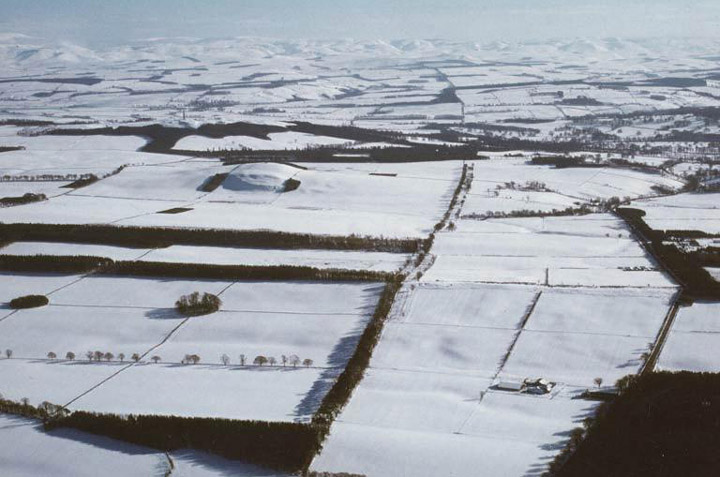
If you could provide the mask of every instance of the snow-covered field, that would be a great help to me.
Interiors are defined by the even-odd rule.
[[[712,154],[712,145],[657,140],[658,133],[716,134],[720,129],[712,119],[659,111],[720,106],[716,85],[706,79],[717,68],[715,40],[584,40],[486,44],[443,41],[282,41],[246,38],[216,40],[164,39],[95,50],[4,33],[0,38],[0,148],[24,147],[0,153],[0,198],[42,192],[49,200],[0,209],[0,223],[104,224],[292,232],[323,235],[426,239],[446,211],[466,160],[473,168],[473,181],[425,258],[391,253],[177,246],[156,249],[23,241],[3,246],[0,255],[97,255],[115,259],[181,263],[272,265],[410,272],[390,314],[365,376],[334,423],[312,470],[378,475],[538,476],[597,404],[575,397],[600,377],[607,386],[624,375],[637,373],[668,312],[677,289],[614,214],[597,212],[582,216],[505,218],[514,214],[572,209],[601,210],[597,202],[619,197],[644,210],[650,227],[720,233],[720,194],[658,195],[683,188],[682,176],[699,170],[697,159]],[[88,411],[307,422],[355,349],[382,292],[382,283],[205,280],[0,272],[0,393],[8,399],[53,402]],[[165,454],[71,431],[42,432],[28,420],[0,416],[0,475],[165,475],[169,463]],[[372,163],[365,151],[344,152],[328,163],[323,153],[303,164],[265,162],[225,165],[212,153],[224,149],[275,150],[294,161],[298,150],[325,146],[386,147],[395,140],[428,148],[457,145],[491,133],[501,146],[444,162]],[[718,371],[716,304],[698,303],[680,310],[658,361],[660,369]],[[589,141],[600,133],[607,148],[620,138],[629,146],[654,144],[664,152],[627,157],[612,153],[593,154],[599,167],[558,168],[531,164],[532,155],[556,155],[540,151],[503,151],[502,140]],[[189,451],[176,451],[172,476],[270,476],[279,474]],[[139,152],[163,149],[149,136],[93,135],[85,129],[162,125],[181,155]],[[224,303],[218,312],[186,319],[173,309],[176,299],[195,290],[219,295]],[[500,391],[497,383],[542,377],[558,384],[546,395]],[[202,125],[240,123],[274,126],[265,139],[233,133],[223,138]],[[13,311],[7,302],[28,293],[49,296],[47,307]],[[77,189],[61,187],[91,173],[101,180]],[[312,359],[310,366],[282,365],[282,355]],[[275,366],[252,365],[258,354],[278,360]],[[113,353],[106,361],[88,361],[86,352]],[[55,128],[75,128],[77,135],[45,135]],[[202,187],[220,174],[227,176],[212,192]],[[610,167],[611,159],[626,159],[634,168]],[[378,130],[358,139],[351,126]],[[200,356],[200,364],[180,364],[188,353]]]
[[[421,237],[427,234],[442,215],[459,176],[461,165],[459,161],[441,165],[407,164],[375,168],[397,176],[374,175],[364,170],[356,170],[351,164],[325,165],[320,169],[301,170],[290,166],[266,163],[227,167],[209,165],[203,162],[181,162],[173,165],[129,167],[117,174],[66,195],[42,202],[18,207],[0,209],[0,221],[21,223],[34,222],[57,223],[110,223],[124,225],[187,227],[253,230],[257,229],[333,235],[362,235],[400,237]],[[210,194],[199,189],[206,180],[221,171],[230,174],[220,187]],[[299,189],[282,193],[284,181],[291,177],[301,182]],[[185,212],[173,214],[160,212],[174,208],[188,208]]]
[[[6,310],[0,322],[3,349],[12,349],[12,359],[0,359],[0,372],[3,395],[16,400],[26,396],[34,404],[47,400],[62,404],[72,402],[70,408],[125,413],[148,413],[274,420],[307,419],[315,409],[330,381],[342,371],[374,308],[383,285],[362,283],[239,282],[115,277],[109,276],[66,276],[2,275],[4,301],[33,292],[47,295],[51,303],[46,307],[16,311]],[[173,304],[180,296],[196,291],[218,294],[224,302],[219,313],[189,318],[177,314]],[[281,355],[314,360],[311,368],[282,366]],[[278,365],[261,369],[252,363],[257,355],[276,358]],[[89,361],[84,354],[96,351],[114,354],[106,362]],[[186,354],[197,354],[202,360],[200,365],[180,365]],[[130,360],[134,352],[142,357],[138,364]],[[230,367],[223,365],[222,355],[228,355]],[[241,366],[240,355],[246,355],[246,366]],[[151,357],[158,356],[159,364],[150,364]],[[74,352],[76,359],[66,359],[67,352]],[[47,359],[51,351],[58,359]],[[239,401],[238,393],[246,397]]]
[[[654,265],[620,220],[608,214],[595,214],[581,217],[557,217],[512,219],[462,220],[456,222],[457,230],[439,233],[433,249],[437,257],[433,266],[422,278],[428,282],[463,282],[531,284],[570,287],[574,286],[593,287],[674,287],[673,283],[661,272],[656,270]],[[634,271],[631,267],[641,268]]]
[[[681,307],[660,356],[658,363],[658,368],[671,371],[686,370],[700,372],[720,372],[720,360],[717,354],[717,349],[720,344],[720,323],[717,319],[720,315],[720,303],[711,303],[698,302],[689,307]]]
[[[295,250],[217,247],[209,246],[192,246],[174,245],[166,248],[154,249],[130,248],[126,247],[84,244],[41,242],[15,242],[0,249],[0,254],[15,255],[79,255],[107,257],[116,260],[134,260],[177,263],[196,263],[226,265],[275,266],[279,265],[306,266],[327,269],[367,270],[389,272],[395,271],[402,267],[409,257],[405,254],[397,253],[301,249]]]
[[[646,214],[644,219],[651,228],[661,230],[700,230],[710,234],[720,234],[720,193],[707,193],[699,194],[688,193],[654,199],[633,202],[632,206],[644,210]]]
[[[321,453],[311,466],[317,471],[343,471],[371,475],[403,474],[425,476],[442,474],[471,475],[479,468],[487,469],[482,475],[534,475],[542,473],[554,453],[564,445],[569,431],[594,411],[595,403],[573,398],[584,389],[593,387],[596,377],[609,384],[628,374],[637,373],[668,311],[676,290],[674,284],[656,268],[620,220],[608,214],[593,214],[588,216],[482,220],[456,219],[456,230],[446,230],[435,236],[432,264],[417,284],[409,286],[387,325],[373,356],[368,374],[335,424]],[[550,394],[539,396],[495,390],[494,385],[501,381],[516,382],[541,377],[558,384]],[[475,168],[475,181],[484,172],[479,162]]]
[[[98,475],[99,468],[105,476],[125,477],[130,475],[141,476],[163,475],[170,470],[171,460],[174,467],[171,474],[185,477],[218,477],[230,475],[242,477],[281,477],[285,474],[225,459],[196,451],[180,450],[167,454],[156,450],[70,429],[58,429],[51,432],[44,432],[41,424],[29,419],[0,414],[0,460],[3,476],[9,477],[64,476],[89,477]]]
[[[245,149],[270,150],[281,150],[304,149],[308,147],[333,145],[338,146],[351,145],[355,142],[337,138],[312,135],[306,133],[287,132],[283,133],[270,133],[267,140],[246,136],[228,136],[220,139],[208,138],[200,136],[189,136],[178,141],[174,148],[179,150],[206,151],[230,149],[230,150]]]

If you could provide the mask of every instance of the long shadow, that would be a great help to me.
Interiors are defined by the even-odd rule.
[[[573,430],[558,431],[552,435],[560,439],[556,442],[540,444],[538,447],[545,452],[549,453],[539,458],[537,462],[531,465],[529,469],[525,472],[524,477],[539,477],[545,474],[548,465],[554,458],[569,442]],[[586,418],[594,415],[597,405],[590,405],[589,407],[581,411],[581,413],[572,417],[572,421],[576,427]]]
[[[197,451],[185,450],[180,450],[171,453],[171,456],[176,463],[177,467],[181,469],[189,467],[194,467],[212,470],[214,475],[225,476],[242,476],[265,477],[290,477],[286,474],[243,462],[226,460],[220,457]]]
[[[170,319],[178,320],[186,318],[185,316],[181,315],[178,311],[173,308],[157,308],[146,312],[145,314],[146,318],[163,320]]]
[[[314,382],[312,386],[295,408],[294,414],[295,420],[300,420],[305,417],[309,416],[316,412],[325,396],[333,386],[337,377],[341,374],[350,358],[355,351],[361,335],[366,325],[365,319],[361,324],[357,326],[347,335],[338,341],[327,359],[330,368],[324,369],[319,378]]]
[[[33,426],[37,432],[46,434],[53,437],[70,440],[102,449],[122,453],[128,455],[137,455],[162,454],[156,450],[118,441],[107,437],[99,436],[72,429],[61,428],[50,431],[44,431],[40,422],[33,419],[16,416],[3,416],[12,421],[11,425],[0,427],[0,430],[5,429],[11,429],[16,427]]]

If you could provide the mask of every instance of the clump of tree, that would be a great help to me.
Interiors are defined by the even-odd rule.
[[[220,298],[215,295],[206,292],[201,295],[198,291],[185,295],[176,301],[175,306],[178,312],[186,316],[195,316],[208,314],[217,311],[220,307],[222,303]]]
[[[284,180],[282,192],[288,192],[293,191],[299,188],[302,182],[293,178],[288,178],[285,182]]]
[[[46,194],[27,193],[22,196],[18,197],[8,197],[0,198],[0,207],[8,207],[21,205],[47,200]]]
[[[199,190],[205,192],[212,192],[218,188],[226,179],[230,173],[218,173],[208,179],[205,183],[200,186]]]
[[[43,295],[28,295],[20,297],[11,300],[9,304],[11,308],[16,309],[23,309],[34,308],[43,306],[47,305],[49,301],[47,297]]]
[[[199,363],[201,359],[199,355],[195,354],[186,354],[182,360],[181,359],[181,364],[194,364],[192,365]]]

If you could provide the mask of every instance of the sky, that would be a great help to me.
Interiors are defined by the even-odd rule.
[[[218,38],[243,36],[291,39],[421,39],[438,38],[474,42],[540,40],[560,38],[578,38],[717,37],[720,30],[720,1],[715,0],[338,0],[0,0],[0,33],[21,33],[57,41],[67,41],[90,47],[118,45],[148,38],[169,37]]]

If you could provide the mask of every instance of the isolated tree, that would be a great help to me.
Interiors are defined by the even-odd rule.
[[[288,363],[288,358],[285,354],[281,355],[281,361],[283,366],[286,366],[287,361]]]
[[[603,382],[603,379],[600,377],[596,377],[595,379],[594,377],[594,382],[599,389]]]
[[[6,349],[5,352],[6,358],[8,358],[8,359],[12,357],[13,351],[10,349]]]
[[[289,357],[289,361],[292,366],[295,367],[301,362],[300,358],[296,355],[292,355]]]
[[[227,354],[223,354],[220,359],[221,359],[221,361],[224,366],[228,366],[230,363],[230,358]]]
[[[193,364],[197,364],[201,360],[200,356],[196,354],[192,354],[189,358],[190,358],[190,362]]]
[[[246,362],[246,355],[244,354],[240,354],[239,357],[240,362],[241,366],[245,366]]]
[[[151,357],[151,359],[156,365],[161,359],[161,357],[157,355],[155,355]]]
[[[275,357],[272,356],[268,358],[268,363],[271,367],[272,366],[276,365],[277,361]]]
[[[70,351],[68,352],[67,352],[65,357],[66,359],[67,360],[71,360],[69,361],[75,360],[76,356],[74,352]]]
[[[263,366],[268,361],[266,357],[261,355],[258,355],[254,360],[254,364],[259,366]]]
[[[309,367],[313,365],[313,360],[308,358],[307,358],[303,360],[303,364],[305,367]]]
[[[137,363],[138,362],[140,361],[140,355],[137,353],[133,353],[131,357],[132,360]]]
[[[56,353],[55,353],[51,351],[47,354],[47,358],[51,360],[55,360],[57,357]]]
[[[85,355],[87,357],[88,361],[92,361],[94,356],[94,353],[91,351],[87,351]]]
[[[114,354],[110,352],[106,352],[104,355],[105,360],[109,362],[110,361],[114,358]]]
[[[122,362],[124,361],[125,357],[124,353],[119,353],[118,355],[118,359]]]

